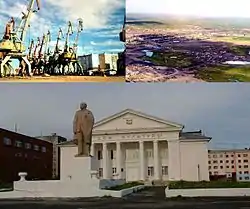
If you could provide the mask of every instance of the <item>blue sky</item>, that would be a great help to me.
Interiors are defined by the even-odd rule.
[[[27,41],[31,38],[37,39],[38,36],[42,38],[42,34],[50,30],[52,34],[51,48],[55,46],[56,39],[59,27],[62,27],[66,33],[68,21],[72,21],[75,30],[77,29],[78,19],[81,18],[83,19],[84,30],[81,34],[79,44],[79,54],[97,53],[101,53],[105,52],[110,53],[115,53],[123,51],[124,47],[123,43],[119,41],[119,33],[123,25],[125,10],[125,0],[40,0],[41,4],[41,10],[32,16],[30,33],[27,34]],[[26,11],[26,7],[28,0],[0,0],[0,35],[2,36],[4,30],[4,26],[11,16],[17,18],[21,18],[21,11]],[[71,38],[71,42],[74,42],[76,32]],[[63,47],[64,40],[59,44]]]
[[[250,7],[250,0],[236,0],[238,1],[232,0],[146,0],[148,1],[142,0],[126,0],[126,12],[128,13],[161,14],[187,15],[201,16],[212,17],[250,17],[249,9]]]
[[[249,107],[250,99],[250,84],[246,83],[228,83],[222,84],[210,83],[196,83],[192,84],[172,83],[139,84],[113,83],[50,83],[33,84],[15,83],[0,83],[0,95],[1,101],[0,116],[0,127],[12,130],[14,129],[14,124],[17,123],[19,132],[29,135],[34,136],[42,134],[46,135],[54,132],[72,139],[72,122],[74,113],[78,108],[81,101],[87,102],[97,121],[127,108],[131,108],[137,110],[175,122],[185,125],[185,130],[189,131],[202,129],[206,135],[213,137],[210,146],[214,148],[239,148],[250,147],[250,127],[249,129],[250,115]]]

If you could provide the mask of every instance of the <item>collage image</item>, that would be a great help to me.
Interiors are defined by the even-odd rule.
[[[250,209],[250,24],[250,0],[227,1],[222,0],[41,0],[0,0],[0,209],[185,209]]]

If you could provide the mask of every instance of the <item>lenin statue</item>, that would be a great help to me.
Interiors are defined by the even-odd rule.
[[[87,109],[87,104],[85,103],[81,103],[80,106],[80,110],[76,111],[74,118],[73,124],[74,140],[75,142],[78,146],[78,154],[75,156],[86,156],[84,157],[90,156],[90,151],[92,140],[92,131],[94,124],[94,117],[91,111]]]

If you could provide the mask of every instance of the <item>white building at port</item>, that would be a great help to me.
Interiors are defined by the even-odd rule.
[[[99,177],[105,179],[126,179],[126,181],[136,181],[140,180],[144,181],[161,180],[181,180],[194,181],[209,180],[208,161],[208,150],[207,145],[211,138],[203,135],[201,131],[191,132],[183,132],[183,125],[155,117],[129,109],[123,111],[106,118],[96,123],[94,127],[91,152],[98,160]],[[68,147],[69,155],[76,152],[76,145],[71,141],[67,141],[59,145],[63,147]]]

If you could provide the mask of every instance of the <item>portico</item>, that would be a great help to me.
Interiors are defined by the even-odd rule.
[[[185,139],[181,133],[184,126],[179,124],[154,117],[132,110],[128,109],[100,121],[95,124],[93,131],[93,144],[92,148],[93,155],[98,158],[100,167],[99,172],[101,178],[123,178],[128,181],[139,180],[176,180],[185,179],[184,172],[182,172],[182,163],[183,157],[187,159],[185,150],[182,157],[181,153],[184,146],[189,140],[189,145],[195,143],[193,148],[197,148],[197,143],[201,148],[202,146],[204,159],[202,161],[197,167],[202,167],[205,171],[204,178],[207,179],[208,177],[206,165],[207,165],[207,151],[205,147],[210,138],[202,135],[197,132],[193,132],[195,140]],[[185,143],[182,145],[182,140],[186,140]],[[188,148],[190,151],[190,146]]]

